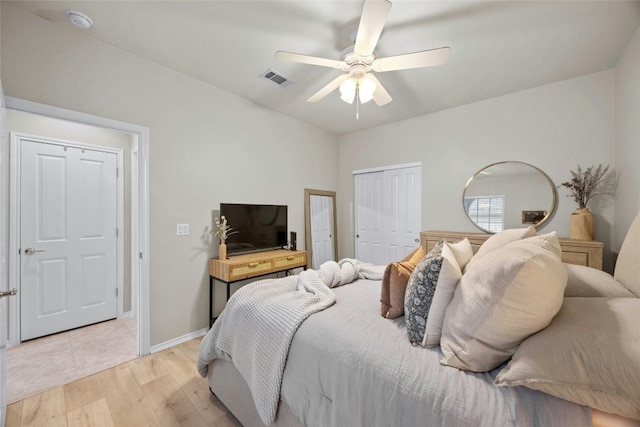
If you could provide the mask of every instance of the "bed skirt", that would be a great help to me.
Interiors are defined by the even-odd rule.
[[[220,359],[215,359],[209,366],[207,378],[210,389],[238,420],[244,427],[265,426],[261,420],[258,413],[247,384],[239,372],[231,362]],[[284,427],[302,427],[303,425],[291,412],[287,403],[281,400],[279,404],[275,421],[271,426]]]

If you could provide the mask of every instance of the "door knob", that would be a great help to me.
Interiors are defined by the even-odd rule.
[[[16,295],[17,294],[17,290],[18,289],[14,288],[9,291],[0,291],[0,298],[8,296]]]
[[[25,250],[25,254],[30,255],[32,255],[37,252],[44,252],[47,250],[42,249],[28,248],[26,249]]]
[[[417,238],[413,240],[416,242],[414,243],[419,243],[419,239]]]
[[[358,238],[360,237],[358,233],[355,237]]]

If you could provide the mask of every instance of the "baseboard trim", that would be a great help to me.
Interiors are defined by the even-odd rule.
[[[193,339],[204,335],[208,332],[208,328],[204,328],[197,331],[192,332],[188,334],[178,337],[150,347],[150,352],[153,353],[158,352]]]

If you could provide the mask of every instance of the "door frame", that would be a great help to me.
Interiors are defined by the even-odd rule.
[[[6,97],[6,108],[23,111],[79,123],[117,130],[132,134],[138,137],[137,163],[136,168],[132,167],[131,186],[135,189],[138,196],[136,213],[138,218],[132,216],[132,230],[137,229],[137,236],[132,236],[131,254],[137,254],[137,262],[135,268],[132,264],[132,272],[136,270],[139,280],[132,282],[132,311],[136,303],[135,311],[137,315],[138,337],[138,355],[150,354],[150,262],[149,249],[150,245],[149,230],[149,128],[133,124],[84,113],[11,97]],[[17,280],[11,274],[11,269],[16,273],[15,266],[17,262],[17,246],[12,246],[9,252],[10,280]],[[19,332],[14,323],[10,328],[9,342],[15,345]],[[12,321],[17,308],[17,302],[13,299],[11,304],[15,306],[10,309]],[[11,181],[10,186],[10,196],[13,200],[17,188]],[[13,231],[15,227],[10,218],[9,229]],[[15,169],[15,164],[11,163],[11,169]],[[10,245],[17,243],[10,240]],[[139,172],[134,174],[135,168]]]
[[[9,273],[10,279],[21,295],[21,275],[20,256],[15,256],[22,246],[20,237],[21,223],[21,171],[22,163],[20,142],[24,140],[33,142],[107,153],[116,155],[116,166],[118,170],[116,185],[116,226],[118,230],[116,250],[116,287],[117,291],[116,306],[116,318],[121,318],[123,314],[124,286],[124,235],[122,231],[124,227],[124,180],[121,174],[124,169],[124,149],[79,143],[62,139],[35,135],[19,132],[10,132],[10,205],[9,221],[11,225],[9,229],[9,254],[15,254],[10,256]],[[21,330],[21,305],[13,302],[19,299],[13,299],[9,315],[10,325],[10,333],[9,344],[13,346],[18,344],[22,341]]]

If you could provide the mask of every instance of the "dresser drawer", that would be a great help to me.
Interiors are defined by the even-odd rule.
[[[273,265],[271,260],[266,260],[262,261],[256,261],[245,264],[231,266],[229,270],[229,280],[231,281],[254,276],[264,274],[273,269]]]
[[[274,267],[280,269],[297,267],[298,266],[306,266],[306,253],[301,253],[299,254],[291,255],[281,258],[274,260]]]
[[[589,258],[587,253],[567,252],[562,252],[562,262],[567,263],[581,265],[585,266],[589,265]]]

